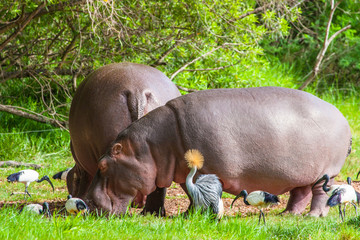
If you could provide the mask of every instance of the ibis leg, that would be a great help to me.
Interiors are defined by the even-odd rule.
[[[356,203],[355,205],[352,201],[351,203],[354,207],[355,208],[356,216],[358,215],[357,212],[357,208]]]
[[[262,215],[261,213],[263,212],[260,210],[259,219],[258,224],[260,224]]]
[[[265,218],[265,216],[262,210],[261,209],[261,214],[263,218],[264,224],[265,225],[266,225]]]
[[[26,194],[30,195],[28,196],[31,197],[31,196],[27,189],[29,187],[26,186],[25,188],[24,199],[26,199]]]
[[[341,205],[339,205],[339,214],[342,220],[343,223],[344,219],[341,208]]]

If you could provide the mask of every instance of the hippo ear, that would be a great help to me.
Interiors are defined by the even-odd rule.
[[[116,143],[112,148],[112,155],[116,155],[120,154],[123,147],[122,146],[120,143]]]

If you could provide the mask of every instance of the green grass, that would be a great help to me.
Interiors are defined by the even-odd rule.
[[[7,208],[0,211],[1,224],[0,233],[0,239],[114,239],[359,239],[360,235],[359,226],[360,220],[350,218],[354,213],[348,209],[348,220],[343,223],[340,222],[336,211],[331,211],[330,217],[317,219],[308,217],[287,215],[283,216],[279,216],[272,213],[266,215],[267,225],[259,224],[257,216],[243,217],[238,215],[233,217],[226,217],[219,223],[212,220],[209,216],[196,213],[186,218],[181,215],[171,218],[159,218],[151,216],[142,216],[136,215],[121,217],[104,217],[90,216],[86,217],[78,216],[56,216],[49,219],[27,214],[20,214],[13,208]]]

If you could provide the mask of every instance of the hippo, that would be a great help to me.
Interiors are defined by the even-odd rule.
[[[327,196],[320,186],[311,187],[320,177],[327,173],[333,181],[343,165],[350,148],[351,134],[348,122],[336,107],[306,92],[280,87],[259,87],[259,88],[203,90],[175,98],[136,121],[120,133],[104,155],[99,159],[97,172],[91,184],[86,200],[95,208],[117,214],[123,214],[131,201],[141,205],[146,200],[146,196],[158,188],[167,188],[174,182],[179,183],[183,188],[189,169],[184,158],[184,153],[190,149],[198,149],[204,155],[204,164],[199,174],[217,174],[225,192],[236,195],[245,188],[248,192],[260,190],[277,195],[290,191],[290,197],[284,212],[296,214],[302,214],[311,199],[310,216],[325,216],[329,209],[326,205]]]
[[[168,79],[162,72],[152,67],[140,64],[124,62],[111,64],[102,67],[93,72],[81,83],[74,96],[71,106],[69,117],[69,128],[71,140],[71,151],[76,164],[74,168],[70,171],[67,177],[67,184],[69,193],[75,197],[83,198],[86,194],[89,186],[97,170],[97,166],[98,160],[116,138],[119,132],[127,127],[132,122],[138,119],[152,110],[164,104],[169,100],[181,95],[175,84]],[[163,204],[160,200],[164,198],[166,189],[156,189],[152,197],[150,196],[144,209],[145,212],[152,212],[164,214]]]

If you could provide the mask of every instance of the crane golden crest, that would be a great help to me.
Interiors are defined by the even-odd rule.
[[[195,149],[191,149],[186,152],[184,157],[187,162],[189,168],[193,168],[195,167],[199,169],[202,168],[204,162],[204,158],[200,151],[199,151]]]

